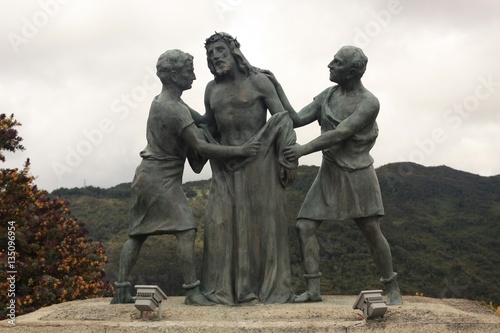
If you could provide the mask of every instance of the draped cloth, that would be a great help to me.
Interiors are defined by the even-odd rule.
[[[291,283],[285,191],[286,181],[282,178],[284,170],[295,170],[298,163],[287,163],[282,154],[284,147],[294,144],[296,139],[291,120],[285,111],[272,116],[253,139],[260,140],[261,146],[257,155],[249,158],[237,158],[226,160],[211,159],[212,179],[204,229],[204,247],[202,281],[202,292],[211,300],[220,304],[232,305],[254,301],[265,303],[284,303],[292,300],[294,296]],[[209,141],[215,142],[211,137]]]

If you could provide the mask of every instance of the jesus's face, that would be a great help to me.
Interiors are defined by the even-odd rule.
[[[211,63],[215,71],[214,75],[219,76],[223,76],[227,74],[231,70],[235,64],[235,61],[228,46],[223,42],[216,42],[208,47],[207,52],[208,59]]]

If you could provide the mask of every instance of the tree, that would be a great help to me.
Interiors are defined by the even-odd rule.
[[[29,172],[29,159],[22,170],[0,168],[0,238],[2,246],[0,250],[0,260],[3,264],[0,268],[0,290],[9,290],[0,294],[0,319],[12,318],[12,314],[19,315],[33,311],[41,307],[61,302],[92,297],[109,295],[108,285],[104,280],[104,271],[103,266],[107,260],[101,243],[94,242],[87,237],[87,232],[83,224],[78,222],[71,215],[68,202],[57,198],[50,198],[47,191],[38,189],[34,182],[34,178]],[[20,143],[22,139],[15,128],[21,125],[14,117],[0,114],[0,161],[6,161],[2,151],[7,150],[12,152],[25,149]]]

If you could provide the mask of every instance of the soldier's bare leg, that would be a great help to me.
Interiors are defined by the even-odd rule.
[[[370,253],[382,277],[380,281],[385,284],[388,300],[387,305],[401,305],[403,302],[396,278],[398,274],[393,271],[392,256],[389,245],[380,228],[380,217],[376,216],[355,219],[355,221],[362,232],[367,242]]]
[[[175,233],[178,243],[178,252],[181,271],[185,282],[182,287],[188,292],[184,303],[191,305],[199,305],[206,306],[215,304],[207,299],[199,290],[200,281],[196,279],[196,273],[194,255],[194,244],[196,236],[196,229],[187,230]]]
[[[115,292],[111,304],[134,303],[134,299],[131,297],[130,290],[131,286],[128,280],[130,272],[136,263],[142,246],[147,237],[148,236],[132,236],[125,242],[121,251],[119,268],[118,279],[115,283]]]
[[[305,302],[317,302],[322,301],[320,290],[320,280],[321,274],[319,271],[319,245],[315,234],[322,221],[318,221],[306,219],[299,219],[296,224],[296,228],[298,235],[300,247],[300,252],[303,266],[306,274],[304,276],[307,281],[307,291],[300,295],[295,297],[294,302],[298,303]]]

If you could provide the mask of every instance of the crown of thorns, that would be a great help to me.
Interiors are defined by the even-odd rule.
[[[221,33],[215,32],[215,34],[205,40],[205,48],[209,48],[207,47],[212,44],[220,41],[224,42],[229,45],[233,42],[235,47],[238,48],[240,47],[240,43],[237,40],[237,39],[226,33]]]

